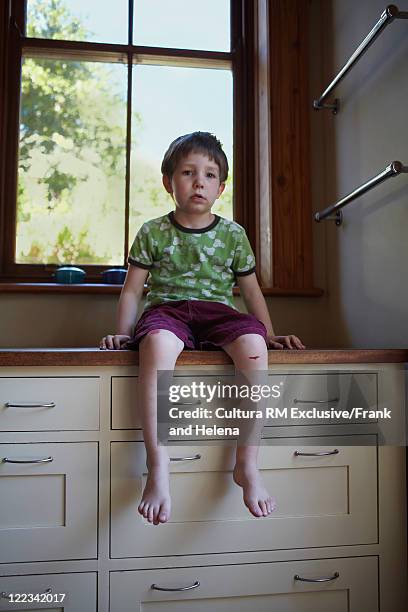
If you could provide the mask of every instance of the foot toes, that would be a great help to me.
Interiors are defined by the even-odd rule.
[[[158,514],[159,508],[154,506],[152,516],[152,521],[154,525],[158,524]]]
[[[259,499],[258,504],[261,510],[263,516],[267,516],[268,514],[267,508],[266,506],[266,502],[262,500],[260,500]]]
[[[161,523],[164,523],[169,520],[170,514],[170,510],[171,506],[169,500],[162,500],[164,501],[156,500],[150,500],[152,501],[146,500],[142,500],[139,505],[138,508],[139,513],[150,523],[157,525]]]
[[[258,517],[262,516],[262,511],[260,508],[256,499],[251,499],[244,502],[250,511],[254,516]]]
[[[147,517],[147,520],[151,523],[153,522],[154,514],[154,507],[150,505]]]

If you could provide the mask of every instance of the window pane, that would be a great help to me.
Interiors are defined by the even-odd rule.
[[[230,51],[230,0],[207,0],[203,3],[199,0],[135,0],[134,9],[134,44],[161,47],[173,47],[183,49],[199,49],[217,51]]]
[[[174,208],[174,204],[162,186],[160,167],[163,156],[170,143],[180,135],[200,130],[214,133],[221,141],[229,162],[230,170],[226,188],[220,199],[215,203],[213,211],[225,217],[232,218],[232,152],[233,122],[232,103],[232,73],[228,70],[193,69],[189,68],[138,65],[134,67],[133,90],[133,115],[130,208],[130,244],[141,224],[147,220],[165,214]]]
[[[22,71],[22,97],[21,101],[16,262],[35,264],[55,263],[98,264],[122,264],[124,256],[124,215],[126,116],[126,67],[122,65],[25,58]]]
[[[128,44],[128,0],[116,0],[112,2],[102,2],[98,0],[27,0],[27,36],[39,38],[98,42]]]

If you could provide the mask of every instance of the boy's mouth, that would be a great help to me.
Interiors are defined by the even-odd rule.
[[[191,199],[196,199],[202,201],[206,200],[205,199],[203,195],[196,193],[191,196]]]

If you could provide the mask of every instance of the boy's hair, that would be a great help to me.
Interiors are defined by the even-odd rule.
[[[229,167],[227,158],[222,148],[221,142],[211,133],[198,131],[181,136],[176,139],[171,143],[164,156],[161,167],[161,172],[171,180],[177,164],[181,159],[187,157],[192,151],[204,153],[217,164],[220,172],[220,183],[227,181]]]

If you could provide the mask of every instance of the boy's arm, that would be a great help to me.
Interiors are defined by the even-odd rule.
[[[132,265],[129,265],[124,285],[121,292],[117,312],[117,328],[115,334],[106,336],[100,341],[100,349],[121,349],[132,336],[137,316],[139,304],[143,294],[143,289],[149,270]]]
[[[305,347],[300,339],[293,335],[279,336],[275,335],[267,306],[263,295],[258,283],[255,273],[237,277],[238,285],[245,304],[249,313],[253,315],[266,326],[267,334],[267,339],[270,348],[278,349],[287,348],[304,349]]]

